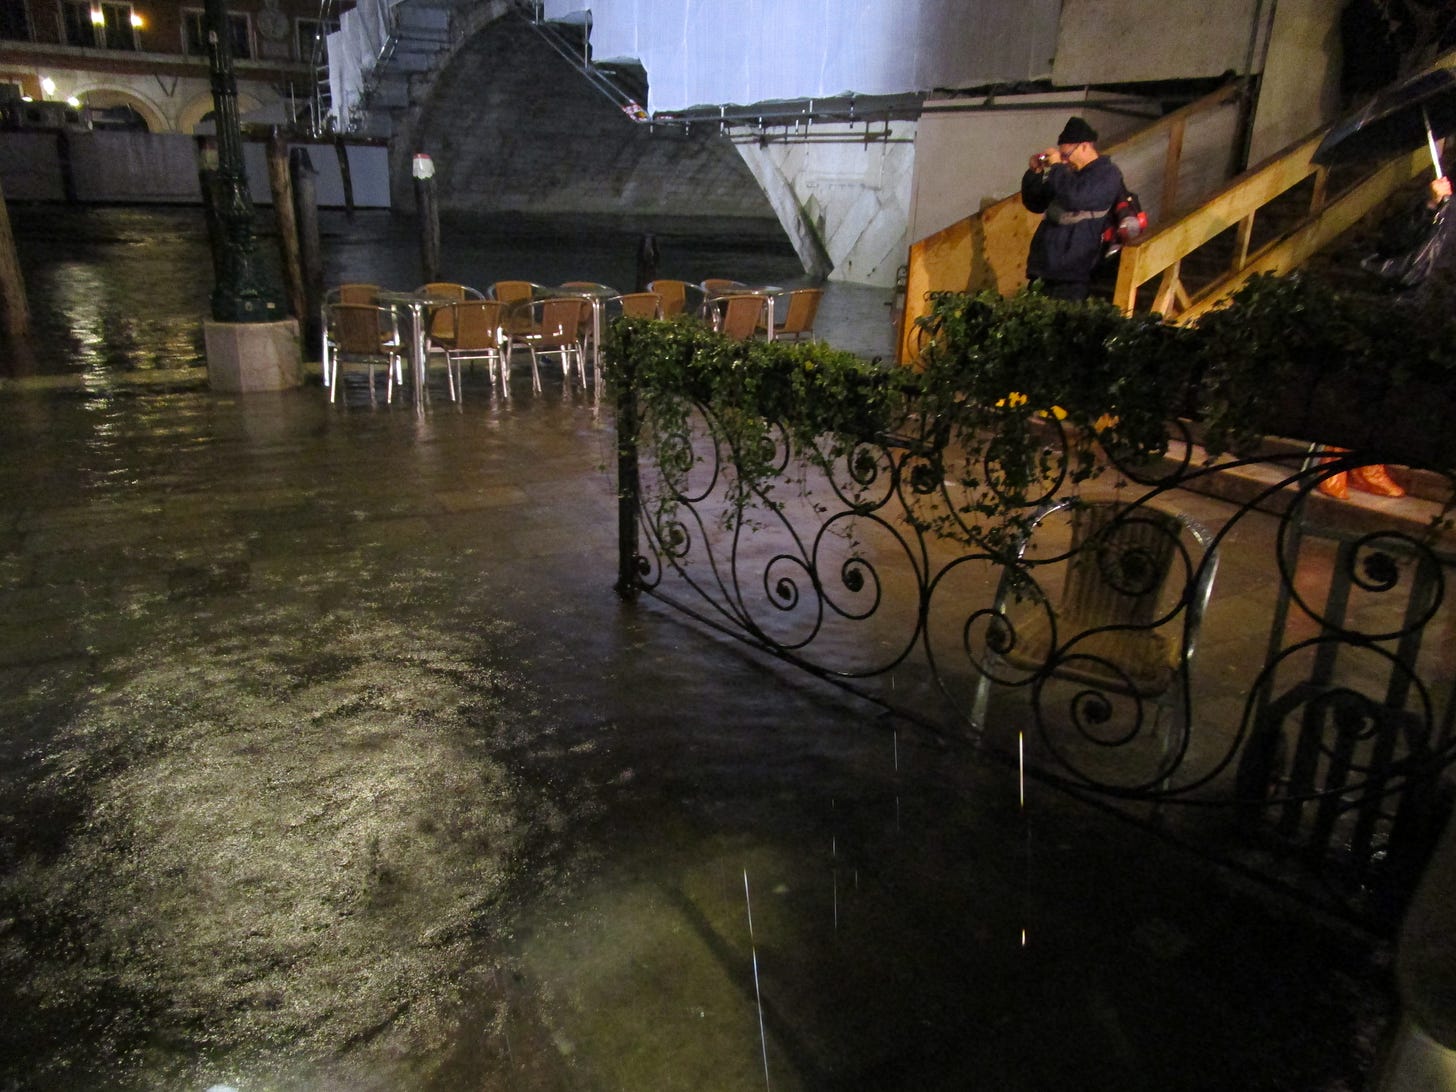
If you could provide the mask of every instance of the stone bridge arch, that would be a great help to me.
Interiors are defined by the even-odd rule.
[[[445,211],[561,217],[580,216],[615,220],[628,229],[691,221],[694,229],[782,232],[776,212],[730,140],[711,129],[682,130],[632,122],[559,55],[521,18],[507,14],[481,24],[438,69],[427,87],[415,84],[416,105],[396,123],[391,168],[396,208],[414,206],[409,159],[419,151],[435,159],[437,201]]]

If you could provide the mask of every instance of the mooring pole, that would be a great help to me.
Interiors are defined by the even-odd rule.
[[[427,283],[439,281],[440,257],[440,230],[438,206],[436,200],[433,160],[429,154],[417,152],[413,157],[412,172],[415,182],[417,212],[423,282]]]
[[[218,152],[216,210],[223,236],[212,299],[212,316],[218,322],[273,322],[286,317],[276,295],[268,290],[258,265],[253,229],[254,209],[247,189],[226,0],[205,0],[205,18]]]
[[[300,323],[305,331],[305,344],[316,352],[321,346],[321,307],[323,296],[321,237],[318,218],[316,175],[307,149],[300,147],[291,149],[289,164],[308,316],[306,322],[300,315]]]
[[[275,218],[289,309],[299,319],[301,328],[307,324],[308,306],[301,255],[294,197],[288,159],[288,141],[280,127],[273,126],[267,146],[267,166],[271,192],[274,200]]]
[[[25,287],[2,189],[0,191],[0,317],[3,321],[3,333],[17,341],[29,333],[29,315]]]

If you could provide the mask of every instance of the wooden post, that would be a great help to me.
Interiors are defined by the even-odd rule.
[[[347,147],[341,135],[336,135],[334,144],[340,172],[346,211],[347,215],[352,217],[355,211],[354,195]]]
[[[287,140],[279,127],[273,126],[267,146],[267,167],[275,214],[286,293],[291,313],[302,321],[306,319],[308,311],[300,256],[295,208],[289,169]]]
[[[636,263],[636,278],[634,291],[639,292],[646,291],[649,284],[657,279],[657,269],[659,254],[654,234],[645,232],[640,239]]]
[[[25,287],[3,193],[0,189],[0,306],[0,313],[3,317],[3,333],[17,341],[29,334],[29,316]]]
[[[433,282],[439,280],[440,258],[440,236],[439,215],[435,195],[434,168],[432,159],[428,154],[416,153],[413,159],[412,172],[415,180],[418,227],[421,250],[421,260],[424,283]]]
[[[306,148],[293,148],[290,154],[290,170],[307,312],[307,316],[300,316],[305,345],[321,350],[321,309],[323,297],[323,276],[317,198],[316,173]]]

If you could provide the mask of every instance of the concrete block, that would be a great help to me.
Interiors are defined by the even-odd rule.
[[[299,329],[295,318],[280,321],[257,323],[231,323],[204,320],[204,334],[209,383],[211,390],[228,393],[241,393],[290,389],[300,386],[302,371]]]

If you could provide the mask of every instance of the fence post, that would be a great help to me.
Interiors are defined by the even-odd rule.
[[[628,353],[621,353],[615,367],[617,384],[616,405],[618,472],[619,570],[615,590],[622,598],[630,598],[637,593],[638,524],[640,493],[638,450],[638,409],[635,385],[635,370]]]

